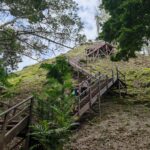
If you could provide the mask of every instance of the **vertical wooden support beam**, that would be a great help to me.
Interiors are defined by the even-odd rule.
[[[93,63],[94,61],[94,52],[93,54]]]
[[[88,63],[88,50],[86,48],[85,50],[86,62],[86,66]]]
[[[125,93],[126,95],[128,91],[127,90],[127,86],[126,84],[125,86]],[[126,83],[126,76],[124,76],[124,79],[125,85]]]
[[[80,96],[79,94],[78,103],[78,115],[80,118]]]
[[[127,94],[128,93],[127,86],[126,84],[125,90],[125,94]]]
[[[86,67],[88,64],[88,56],[86,54]]]
[[[92,103],[91,102],[92,98],[91,87],[89,87],[89,95],[90,99],[89,104],[90,109],[92,107]]]
[[[107,43],[106,45],[105,43],[105,50],[107,56],[108,54]]]
[[[119,77],[120,79],[119,75],[119,71],[117,66],[116,68],[117,74],[117,78],[118,82],[117,80],[118,83],[119,95],[121,99],[121,88],[120,81]]]
[[[119,86],[118,84],[119,88],[119,95],[121,99],[121,85],[119,80],[118,82]]]
[[[106,85],[107,83],[106,87],[107,85],[107,91],[108,89],[108,76],[106,74]]]
[[[81,93],[81,84],[79,84],[78,89],[78,95],[82,94]]]
[[[28,150],[30,145],[31,139],[31,137],[29,133],[31,132],[31,127],[30,127],[32,124],[32,119],[33,115],[32,117],[33,109],[34,98],[33,97],[30,99],[30,103],[29,114],[28,127],[26,136],[25,141],[24,150]]]
[[[5,139],[5,135],[7,126],[8,116],[9,118],[9,113],[6,113],[4,117],[4,120],[2,126],[2,130],[0,134],[0,146],[1,150],[6,150],[7,149],[6,146]]]
[[[6,147],[4,139],[4,136],[1,132],[0,139],[0,143],[1,147],[0,145],[1,150],[6,150]]]
[[[78,82],[80,78],[80,73],[78,69],[77,74]]]
[[[99,50],[97,50],[97,60],[99,57]]]
[[[114,70],[112,68],[112,77],[113,83],[114,85],[114,79],[115,81],[114,76]]]
[[[99,90],[98,99],[99,111],[99,115],[101,119],[101,95],[100,91],[101,93],[100,84],[100,76],[99,74],[98,86]]]
[[[13,117],[16,113],[17,109],[15,108],[13,112]]]
[[[116,67],[117,75],[117,81],[119,78],[119,74],[118,67]]]

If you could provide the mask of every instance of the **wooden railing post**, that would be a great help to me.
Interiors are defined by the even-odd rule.
[[[6,150],[6,144],[5,146],[4,135],[6,134],[2,133],[0,135],[0,146],[1,150]]]
[[[86,67],[88,64],[88,57],[86,53]]]
[[[112,79],[114,84],[114,79],[115,81],[114,76],[114,70],[112,68]]]
[[[125,94],[129,93],[128,92],[127,90],[127,86],[126,84],[125,87]],[[125,85],[126,83],[126,76],[124,74],[124,79]]]
[[[108,89],[108,82],[109,84],[108,79],[108,75],[106,75],[106,81],[107,91]]]
[[[77,74],[78,82],[80,78],[80,73],[78,68]]]
[[[26,128],[28,128],[25,141],[24,150],[25,150],[29,149],[31,138],[30,134],[29,134],[31,131],[31,127],[30,126],[32,125],[32,121],[33,109],[34,97],[31,97],[30,101],[29,114],[28,127]]]
[[[0,144],[1,150],[6,150],[5,136],[6,130],[7,130],[7,126],[8,122],[7,122],[9,118],[7,117],[9,117],[9,113],[6,113],[4,116],[2,127],[2,129],[0,135]]]
[[[119,74],[118,67],[116,67],[117,75],[117,79],[119,79]]]
[[[78,103],[78,115],[80,118],[80,103],[81,99],[80,101],[80,96],[79,94]]]
[[[89,93],[90,99],[89,104],[91,109],[92,103],[91,105],[92,96],[91,89],[91,85],[89,88]]]
[[[99,110],[99,115],[101,118],[101,95],[100,82],[100,76],[99,74],[98,87],[99,91],[98,98]]]

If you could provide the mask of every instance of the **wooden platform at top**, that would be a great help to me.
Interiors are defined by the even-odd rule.
[[[89,47],[85,49],[86,56],[86,60],[88,61],[95,60],[98,58],[110,56],[112,53],[113,55],[114,49],[114,47],[110,44],[106,42],[102,41],[101,42],[97,42],[92,45]]]

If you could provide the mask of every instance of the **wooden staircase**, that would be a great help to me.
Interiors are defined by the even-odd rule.
[[[118,68],[116,68],[116,74],[113,72],[115,72],[114,70],[110,70],[111,72],[111,77],[109,77],[106,75],[98,73],[99,74],[93,75],[89,74],[86,70],[81,67],[79,62],[76,58],[76,60],[69,60],[69,63],[75,71],[77,71],[84,75],[87,75],[88,77],[86,80],[79,84],[79,94],[77,97],[77,107],[75,112],[75,116],[78,116],[79,118],[90,109],[97,100],[99,100],[100,103],[100,98],[109,90],[110,90],[112,86],[116,86],[119,90],[120,91],[121,89],[125,89],[125,92],[127,92],[127,87],[126,82],[125,75],[118,70]],[[81,86],[85,83],[87,83],[87,89],[82,92],[80,92]]]
[[[0,114],[0,149],[3,150],[10,149],[14,149],[20,144],[24,141],[25,145],[24,146],[26,150],[28,146],[28,139],[26,135],[26,134],[30,132],[28,132],[29,128],[28,129],[31,119],[31,112],[33,101],[33,97],[29,97],[29,98],[7,109],[7,110]],[[20,137],[21,139],[21,141],[13,142],[16,144],[14,145],[10,145],[9,143],[15,139],[15,137]],[[9,145],[9,149],[8,147]]]
[[[7,108],[6,111],[2,112],[0,115],[0,150],[12,149],[16,149],[22,143],[22,147],[26,150],[28,150],[29,142],[29,136],[27,136],[27,133],[30,133],[30,129],[29,126],[31,122],[32,117],[33,97],[30,97],[25,100],[13,106],[12,107],[2,102],[0,102],[0,106],[3,106]],[[79,72],[87,77],[87,79],[80,84],[78,85],[81,87],[85,84],[87,84],[87,89],[82,92],[80,91],[78,96],[77,97],[77,106],[74,115],[79,117],[80,118],[81,118],[83,114],[87,112],[95,103],[98,100],[100,104],[100,99],[107,91],[111,89],[112,86],[117,86],[119,90],[122,88],[127,88],[125,79],[125,75],[123,75],[117,68],[115,74],[113,70],[109,70],[111,71],[111,76],[109,77],[105,75],[98,73],[96,75],[92,75],[92,74],[88,72],[80,66],[79,59],[72,59],[67,61],[69,62],[69,63],[75,71]],[[15,145],[8,144],[16,138],[17,137],[18,137],[22,140],[15,142],[14,141]]]
[[[79,72],[84,75],[87,76],[91,76],[91,74],[81,66],[80,65],[80,61],[79,63],[80,59],[79,58],[69,59],[68,57],[68,61],[71,66],[72,66],[75,71]]]

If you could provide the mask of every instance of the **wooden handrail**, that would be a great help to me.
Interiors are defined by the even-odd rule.
[[[92,54],[100,48],[96,48],[98,49],[93,49],[91,52],[87,53],[88,56]]]
[[[3,118],[1,126],[0,141],[1,149],[4,150],[6,147],[8,143],[9,143],[22,132],[26,128],[27,130],[31,121],[31,116],[32,106],[33,98],[31,95],[30,97],[17,104],[13,106],[7,110],[0,114],[0,117]],[[14,122],[16,122],[11,126],[13,127],[9,128],[9,125]]]
[[[97,78],[92,81],[94,83],[90,83],[88,88],[79,94],[79,96],[81,96],[86,93],[89,89],[91,87],[98,83],[98,81],[102,79],[103,82],[103,79],[102,78],[107,76],[100,74]],[[96,83],[96,81],[97,81],[97,82]]]
[[[7,121],[8,123],[12,121],[13,120],[14,120],[23,113],[30,108],[30,105],[27,105],[26,107],[21,110],[19,110],[21,111],[12,117]]]
[[[10,112],[14,109],[20,106],[33,98],[33,96],[30,96],[30,97],[19,103],[8,109],[0,114],[0,118],[1,117]]]
[[[81,115],[89,109],[96,100],[96,96],[102,96],[113,84],[117,83],[118,79],[119,79],[119,75],[124,77],[124,81],[125,79],[125,75],[116,68],[117,72],[117,79],[113,69],[109,69],[110,73],[111,73],[111,77],[108,77],[108,75],[100,74],[100,73],[93,75],[92,75],[86,71],[88,70],[83,69],[80,65],[78,61],[76,63],[76,60],[68,60],[68,61],[72,67],[76,70],[81,72],[83,74],[84,73],[91,75],[89,76],[91,77],[84,81],[79,84],[79,89],[85,83],[87,83],[87,89],[82,92],[79,92],[79,95],[77,96],[78,100],[78,113],[76,113],[80,116]],[[96,48],[98,49],[93,49],[91,52],[87,53],[89,55],[93,53],[100,48]],[[89,82],[90,81],[92,82]]]

